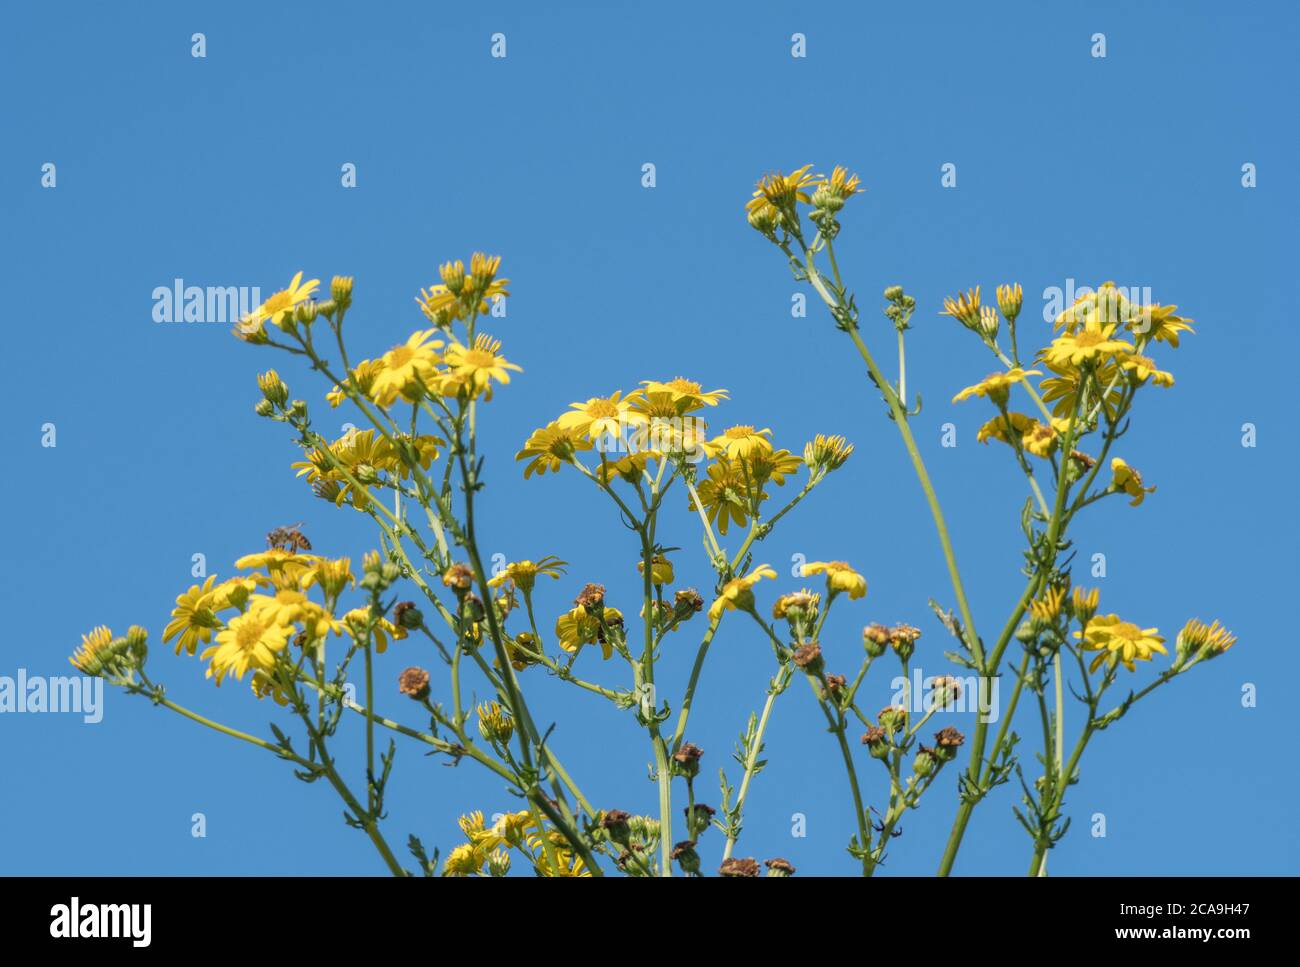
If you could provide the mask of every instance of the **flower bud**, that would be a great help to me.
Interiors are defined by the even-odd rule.
[[[500,848],[493,851],[488,857],[487,863],[489,874],[493,877],[504,877],[508,874],[511,864],[511,859],[509,853],[505,850]]]
[[[287,386],[276,371],[272,369],[258,376],[257,382],[265,400],[277,408],[283,407],[288,401],[289,391]]]
[[[352,300],[353,278],[349,276],[334,276],[331,281],[331,295],[338,308],[345,310],[350,307]]]
[[[878,623],[874,623],[865,627],[863,631],[863,646],[870,658],[877,658],[884,654],[890,644],[890,633],[887,627]]]

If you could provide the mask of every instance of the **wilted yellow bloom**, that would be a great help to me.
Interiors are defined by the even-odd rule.
[[[560,647],[570,654],[577,654],[585,644],[600,643],[603,658],[607,660],[613,655],[613,647],[604,628],[622,627],[623,615],[617,608],[604,607],[599,619],[582,605],[578,605],[557,619],[555,631]]]
[[[977,442],[986,443],[992,438],[1011,445],[1013,439],[1018,438],[1021,448],[1026,452],[1038,457],[1045,458],[1051,454],[1057,444],[1059,434],[1068,427],[1067,420],[1053,420],[1053,426],[1049,426],[1025,414],[1009,411],[1005,416],[1000,415],[985,423],[977,432]]]
[[[670,560],[662,554],[655,554],[652,560],[651,572],[652,583],[659,586],[672,583],[675,578],[673,566]],[[644,574],[644,561],[637,561],[637,568],[639,573]]]
[[[974,396],[987,397],[993,401],[1005,403],[1008,398],[1010,389],[1014,384],[1024,382],[1028,376],[1041,375],[1040,371],[1034,370],[1025,371],[1018,366],[1005,371],[991,374],[979,382],[960,391],[953,399],[953,404]]]
[[[1111,460],[1112,480],[1111,489],[1115,491],[1122,491],[1133,498],[1130,502],[1130,506],[1138,506],[1143,502],[1147,494],[1155,491],[1156,487],[1144,487],[1142,477],[1136,469],[1128,465],[1123,459],[1116,457]]]
[[[491,578],[488,583],[491,588],[499,587],[507,582],[511,582],[526,594],[531,592],[539,575],[545,575],[558,580],[568,563],[552,556],[546,556],[536,562],[528,560],[508,563],[502,571]]]
[[[1119,361],[1122,368],[1133,375],[1139,383],[1145,383],[1149,378],[1155,385],[1167,388],[1174,384],[1174,376],[1169,372],[1160,370],[1154,360],[1142,355],[1132,354],[1124,357]]]
[[[385,653],[390,639],[395,641],[404,639],[408,637],[407,629],[381,616],[375,619],[371,632],[374,642],[376,652]],[[371,619],[370,607],[358,607],[343,615],[342,622],[357,638],[364,640],[367,625]]]
[[[376,378],[384,369],[384,364],[382,360],[362,360],[351,369],[352,385],[360,395],[373,400],[373,386]],[[326,394],[326,398],[332,408],[336,408],[343,402],[348,399],[348,394],[341,386],[335,385],[331,391]]]
[[[840,560],[830,562],[811,562],[803,565],[801,572],[804,577],[823,573],[827,579],[829,593],[848,592],[850,599],[856,600],[866,595],[867,589],[866,579],[847,563]]]
[[[1167,654],[1157,628],[1141,628],[1134,624],[1123,621],[1115,614],[1096,616],[1089,620],[1084,631],[1074,633],[1084,650],[1100,652],[1090,666],[1090,671],[1095,671],[1104,662],[1109,661],[1112,665],[1121,661],[1130,672],[1135,670],[1134,660],[1150,661],[1152,653]]]
[[[723,587],[719,596],[709,608],[709,619],[716,623],[726,610],[748,610],[753,608],[754,602],[752,588],[763,578],[775,579],[778,574],[768,565],[764,564],[756,567],[747,575],[730,580]]]
[[[592,442],[573,429],[560,426],[558,422],[554,422],[532,433],[521,451],[516,454],[515,460],[529,460],[524,470],[525,480],[536,473],[540,476],[548,472],[557,472],[564,463],[572,463],[576,452],[592,450]]]

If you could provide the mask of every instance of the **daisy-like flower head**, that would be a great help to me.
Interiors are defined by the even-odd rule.
[[[283,651],[293,630],[292,626],[278,623],[273,613],[268,611],[252,611],[233,617],[228,626],[216,635],[217,644],[209,647],[201,655],[202,660],[210,660],[207,677],[214,678],[218,687],[227,675],[233,673],[235,678],[242,680],[245,673],[251,670],[270,673],[274,668],[276,656]]]
[[[561,427],[557,421],[546,426],[533,432],[520,452],[516,454],[515,460],[528,460],[524,470],[525,480],[536,473],[540,476],[548,472],[557,472],[564,463],[572,463],[576,452],[592,450],[593,443],[573,429]]]
[[[274,293],[252,312],[242,318],[235,331],[236,336],[246,341],[257,341],[264,338],[264,326],[267,321],[279,326],[291,316],[299,305],[309,300],[320,284],[318,278],[301,283],[303,273],[299,271],[294,277],[287,288]]]
[[[960,293],[955,297],[944,297],[944,308],[939,314],[948,315],[956,319],[968,328],[978,330],[980,323],[980,309],[981,305],[980,286],[974,288],[965,293]]]
[[[1145,355],[1131,354],[1121,358],[1120,365],[1139,383],[1144,383],[1149,380],[1158,386],[1167,388],[1173,385],[1175,380],[1172,373],[1160,370],[1155,361]]]
[[[763,564],[756,567],[748,574],[728,581],[723,587],[719,596],[711,605],[708,613],[711,622],[717,623],[725,611],[734,610],[751,610],[754,606],[753,588],[762,578],[775,579],[778,575],[769,565]]]
[[[376,652],[385,653],[390,639],[395,641],[407,638],[408,634],[405,628],[390,621],[384,617],[380,616],[375,619],[370,633],[373,637]],[[369,607],[358,607],[344,614],[341,620],[344,626],[358,639],[364,641],[366,633],[367,624],[371,621],[372,617]]]
[[[811,199],[807,189],[818,181],[818,176],[811,172],[812,165],[808,164],[787,174],[778,171],[768,174],[759,180],[752,197],[746,204],[746,209],[749,214],[770,207],[783,214],[793,213],[796,202],[808,203]]]
[[[348,585],[355,586],[355,578],[351,571],[349,558],[342,558],[335,560],[320,560],[307,575],[303,583],[304,588],[314,584],[320,586],[325,595],[336,598]]]
[[[1005,403],[1009,397],[1010,388],[1015,384],[1025,382],[1028,376],[1041,375],[1039,370],[1024,370],[1018,366],[1005,371],[991,374],[978,383],[961,390],[953,399],[953,403],[960,402],[973,396],[986,397],[996,403]]]
[[[772,445],[770,440],[771,430],[767,428],[757,430],[751,425],[737,425],[728,429],[722,434],[704,444],[704,450],[708,456],[715,457],[722,454],[733,460],[747,458],[756,454],[772,452]]]
[[[216,575],[210,575],[202,586],[195,584],[175,599],[176,606],[171,613],[172,620],[165,626],[163,634],[164,643],[177,638],[175,649],[177,655],[183,650],[190,655],[194,654],[198,644],[210,641],[214,630],[221,625],[212,606],[211,592],[216,580]]]
[[[679,376],[666,382],[654,381],[641,381],[642,389],[637,392],[639,410],[651,416],[666,415],[684,415],[707,406],[715,406],[730,396],[726,389],[703,391],[700,383]],[[666,396],[675,414],[665,414],[654,412],[651,403],[651,397]]]
[[[613,646],[603,628],[622,627],[623,615],[618,609],[606,606],[601,609],[599,618],[583,605],[579,604],[556,620],[555,633],[561,648],[571,654],[577,654],[585,644],[600,643],[603,658],[607,660],[613,655]]]
[[[424,389],[432,388],[437,381],[440,358],[437,352],[443,345],[442,341],[434,338],[436,330],[415,331],[404,344],[392,348],[381,357],[378,370],[372,379],[368,395],[378,406],[389,407],[399,395],[409,402],[418,401]]]
[[[803,565],[801,572],[804,577],[823,573],[827,579],[828,592],[832,595],[842,592],[847,592],[852,600],[862,598],[867,592],[867,585],[864,577],[852,568],[848,563],[841,561],[811,562]]]
[[[822,175],[816,184],[813,204],[817,203],[816,198],[819,193],[825,198],[831,198],[842,202],[856,194],[865,191],[860,185],[860,177],[856,174],[851,174],[844,166],[835,166],[830,176]]]
[[[1179,333],[1184,332],[1194,332],[1189,320],[1175,314],[1176,306],[1149,305],[1141,307],[1141,313],[1129,326],[1138,336],[1162,342],[1166,342],[1173,348],[1179,348]]]
[[[286,627],[301,625],[311,639],[322,638],[332,630],[338,632],[339,626],[322,606],[311,600],[302,591],[291,588],[281,588],[273,595],[253,595],[249,602],[248,614],[255,614],[278,625]]]
[[[1056,370],[1057,375],[1043,379],[1040,388],[1041,396],[1045,404],[1051,405],[1053,414],[1059,417],[1067,417],[1075,412],[1078,406],[1080,389],[1089,379],[1088,375],[1075,368],[1069,366]],[[1116,360],[1127,360],[1127,355],[1104,361],[1095,371],[1095,380],[1106,393],[1102,404],[1108,418],[1113,419],[1117,413],[1122,394],[1122,383],[1114,380],[1121,364]],[[1088,396],[1095,401],[1096,390]]]
[[[760,487],[769,480],[779,486],[783,486],[787,476],[797,472],[803,464],[801,458],[784,449],[769,451],[757,449],[746,457],[741,458],[740,462],[754,485]],[[766,495],[761,496],[766,500]]]
[[[265,551],[259,552],[242,557],[235,562],[235,567],[241,570],[251,570],[262,569],[266,570],[277,587],[298,587],[305,576],[321,559],[318,555],[297,553],[279,548],[271,548]]]
[[[992,438],[1012,446],[1014,440],[1018,440],[1020,447],[1026,452],[1041,458],[1049,457],[1058,443],[1059,435],[1068,425],[1067,421],[1054,419],[1051,427],[1025,414],[1009,411],[1005,416],[999,415],[986,423],[977,431],[977,442],[986,443]]]
[[[512,583],[521,591],[527,595],[535,587],[537,576],[544,575],[558,580],[568,563],[549,555],[537,561],[526,560],[509,563],[502,571],[491,578],[488,583],[490,587],[497,588],[508,582]]]
[[[1090,671],[1095,671],[1106,661],[1113,667],[1117,663],[1122,663],[1130,671],[1135,671],[1135,660],[1150,661],[1153,653],[1168,654],[1163,644],[1165,639],[1159,635],[1157,628],[1141,628],[1133,623],[1122,621],[1117,614],[1095,615],[1088,622],[1084,631],[1074,633],[1084,650],[1100,652],[1090,666]]]
[[[415,466],[427,471],[440,454],[439,447],[446,443],[441,438],[431,435],[420,435],[398,434],[391,437],[381,436],[375,443],[373,455],[374,466],[378,469],[384,469],[404,479],[411,475]]]
[[[1131,343],[1114,338],[1116,325],[1091,323],[1072,333],[1068,332],[1059,336],[1048,346],[1039,351],[1039,357],[1056,371],[1061,372],[1088,364],[1099,365],[1109,360],[1129,354],[1135,350]]]
[[[590,398],[584,403],[573,402],[569,411],[561,415],[557,421],[561,427],[574,430],[590,439],[622,440],[625,436],[625,429],[630,425],[643,426],[649,418],[632,408],[633,398],[624,398],[621,391],[616,391],[611,396]]]
[[[1142,477],[1136,469],[1128,465],[1123,459],[1116,457],[1111,460],[1112,479],[1111,491],[1122,491],[1132,498],[1130,506],[1138,506],[1144,501],[1146,494],[1154,492],[1156,487],[1144,487]]]
[[[505,385],[510,382],[509,371],[521,372],[522,368],[508,361],[498,353],[502,343],[481,332],[475,338],[472,346],[467,348],[458,342],[450,343],[443,356],[450,371],[449,378],[444,380],[443,395],[458,395],[462,393],[471,396],[483,395],[486,400],[492,399],[492,380]]]
[[[753,510],[754,497],[753,482],[741,465],[720,456],[707,469],[705,477],[696,485],[696,492],[708,518],[721,535],[725,536],[732,522],[741,527],[746,524]],[[696,509],[695,498],[691,495],[688,506],[691,511]],[[767,495],[760,491],[757,495],[759,501],[767,499]]]

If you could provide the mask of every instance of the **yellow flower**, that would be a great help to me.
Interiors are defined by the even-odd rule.
[[[806,589],[780,596],[773,605],[773,619],[784,619],[792,609],[808,614],[816,614],[820,606],[821,594]]]
[[[953,404],[974,396],[987,397],[996,402],[1005,402],[1008,398],[1011,386],[1017,383],[1023,383],[1029,375],[1042,375],[1038,370],[1025,371],[1019,367],[1013,367],[1007,371],[991,374],[979,382],[960,391],[953,399]]]
[[[319,284],[319,279],[313,279],[301,284],[303,272],[299,271],[293,278],[288,287],[273,294],[251,313],[243,317],[235,330],[235,334],[246,341],[254,340],[264,335],[264,324],[269,320],[275,325],[279,325],[285,318],[292,314],[298,305],[308,300],[314,293]]]
[[[476,396],[481,393],[489,401],[492,397],[492,379],[504,385],[510,382],[509,370],[521,372],[521,367],[511,363],[498,354],[502,343],[481,332],[475,337],[472,347],[468,348],[455,341],[447,347],[444,357],[458,394],[462,389],[468,394]],[[446,382],[443,389],[444,395],[451,384]]]
[[[320,560],[308,574],[303,583],[304,588],[317,584],[326,595],[337,597],[349,585],[355,586],[355,578],[351,571],[349,557],[335,560]]]
[[[623,624],[623,616],[619,610],[608,606],[604,607],[599,618],[589,612],[585,606],[579,605],[557,619],[555,632],[561,648],[571,654],[577,654],[584,645],[598,642],[601,646],[604,659],[609,659],[613,653],[613,647],[603,628],[612,628]]]
[[[1198,619],[1190,619],[1177,636],[1177,654],[1182,658],[1203,654],[1205,658],[1216,657],[1231,648],[1238,639],[1217,621],[1207,625]]]
[[[1010,322],[1014,322],[1021,310],[1023,298],[1022,286],[1018,283],[1006,285],[999,285],[996,290],[996,296],[999,308],[1003,316]]]
[[[824,574],[827,579],[828,590],[831,595],[841,592],[847,592],[853,601],[866,595],[867,587],[864,577],[853,569],[848,563],[840,561],[813,562],[802,565],[801,574],[806,577],[817,574]]]
[[[445,443],[441,438],[431,435],[419,435],[399,434],[391,437],[382,437],[375,441],[373,456],[375,466],[396,474],[404,480],[413,473],[413,464],[426,471],[440,454],[439,447]]]
[[[497,701],[481,703],[476,710],[479,732],[486,741],[493,742],[508,743],[514,732],[513,722],[508,712],[504,710]]]
[[[310,639],[325,637],[330,631],[339,632],[340,626],[322,606],[312,601],[301,591],[290,588],[280,588],[274,596],[256,594],[250,599],[249,614],[256,614],[282,626],[301,625]]]
[[[1065,417],[1074,413],[1079,403],[1079,391],[1085,380],[1085,375],[1075,368],[1067,367],[1058,371],[1059,375],[1046,378],[1039,387],[1044,404],[1052,404],[1052,412],[1059,417]],[[1122,395],[1120,382],[1114,380],[1120,365],[1114,360],[1107,360],[1096,371],[1096,379],[1103,389],[1107,389],[1103,405],[1108,418],[1114,419]],[[1095,392],[1088,396],[1095,406]],[[1130,357],[1124,356],[1117,358],[1126,359]]]
[[[969,328],[977,330],[980,324],[980,310],[981,306],[980,287],[976,287],[966,293],[960,293],[955,297],[944,297],[944,309],[938,314],[947,315],[955,318]]]
[[[1090,322],[1084,328],[1057,337],[1050,345],[1039,352],[1039,357],[1057,372],[1089,363],[1100,364],[1112,358],[1132,353],[1135,348],[1129,343],[1113,337],[1117,326],[1113,324],[1103,325]]]
[[[653,381],[641,381],[642,388],[636,394],[639,411],[651,416],[664,414],[656,412],[651,404],[654,399],[661,397],[669,402],[674,413],[680,416],[707,406],[715,406],[729,396],[728,390],[703,391],[700,383],[680,377],[665,382]]]
[[[816,190],[840,201],[846,200],[853,195],[866,190],[859,187],[861,178],[856,174],[850,174],[844,166],[834,166],[831,176],[820,175],[821,180],[815,185]]]
[[[1130,506],[1137,506],[1141,504],[1147,494],[1155,491],[1156,487],[1144,487],[1142,478],[1139,472],[1127,464],[1123,459],[1116,457],[1111,460],[1112,479],[1111,490],[1116,491],[1122,491],[1133,498],[1130,502]]]
[[[436,351],[443,346],[443,341],[434,338],[437,329],[414,331],[404,344],[393,347],[380,358],[378,371],[373,377],[369,391],[370,398],[380,406],[389,407],[400,395],[409,402],[414,402],[419,399],[425,389],[431,389],[437,381],[440,358]]]
[[[808,164],[786,175],[779,171],[767,175],[760,179],[751,199],[746,203],[746,210],[751,213],[770,206],[783,211],[792,210],[796,202],[810,202],[810,197],[806,189],[817,181],[818,176],[811,173],[812,164]]]
[[[511,664],[516,671],[521,671],[534,664],[538,664],[539,660],[536,656],[542,652],[537,640],[531,632],[520,632],[512,639],[507,640],[507,653]]]
[[[663,555],[657,554],[653,556],[651,567],[651,575],[652,583],[659,586],[672,583],[675,579],[674,569],[670,560]],[[637,561],[638,572],[644,575],[644,561]]]
[[[486,855],[477,849],[472,844],[466,843],[457,846],[449,852],[443,864],[442,876],[447,877],[465,877],[479,872],[486,861]]]
[[[248,670],[271,672],[275,664],[276,657],[287,645],[292,626],[278,624],[272,612],[250,612],[233,617],[228,626],[216,635],[217,644],[209,647],[200,655],[203,660],[211,660],[206,676],[215,679],[217,685],[221,684],[226,675],[233,672],[236,679],[241,679]]]
[[[1063,586],[1053,588],[1049,588],[1037,599],[1032,602],[1030,610],[1033,618],[1044,625],[1054,623],[1060,613],[1066,597],[1067,589]]]
[[[1174,312],[1178,306],[1151,305],[1142,307],[1142,314],[1137,322],[1130,326],[1137,333],[1145,338],[1168,343],[1175,350],[1179,345],[1179,333],[1185,331],[1194,332],[1189,320],[1177,316]]]
[[[485,314],[490,311],[486,300],[509,296],[509,280],[495,278],[501,263],[501,256],[489,256],[477,251],[471,257],[470,271],[467,277],[463,261],[450,261],[438,267],[442,284],[432,286],[428,291],[422,289],[417,302],[428,319],[441,328],[447,328],[453,320],[467,318],[472,314]]]
[[[602,462],[595,472],[600,481],[607,484],[617,477],[629,483],[636,483],[642,476],[649,461],[659,459],[663,456],[658,450],[646,449],[637,451],[610,462],[602,453]]]
[[[296,553],[278,548],[271,548],[265,551],[243,556],[235,562],[235,567],[242,570],[266,569],[273,583],[278,587],[298,587],[303,579],[321,559],[318,555]]]
[[[711,622],[717,623],[726,610],[748,610],[753,608],[754,600],[752,589],[763,578],[776,579],[777,573],[768,565],[764,564],[756,567],[747,575],[730,580],[723,587],[719,596],[711,605],[708,612]]]
[[[826,473],[839,469],[847,460],[855,448],[842,435],[829,436],[817,434],[814,439],[806,444],[803,453],[803,461],[812,474]]]
[[[723,454],[733,460],[772,451],[772,445],[770,441],[771,429],[756,430],[752,425],[738,425],[727,429],[723,434],[704,444],[705,451],[711,458]]]
[[[1095,588],[1088,592],[1082,586],[1075,586],[1072,595],[1072,607],[1075,617],[1085,626],[1098,609],[1099,604],[1100,588]]]
[[[787,476],[797,472],[804,463],[801,458],[784,449],[765,451],[757,449],[746,458],[739,461],[747,473],[752,484],[759,487],[769,480],[779,486],[783,486]],[[767,494],[760,492],[760,499],[767,499]]]
[[[696,490],[707,517],[721,535],[726,535],[732,522],[741,527],[746,524],[753,509],[750,484],[741,465],[720,457],[708,467],[705,478],[697,484]],[[689,497],[689,509],[696,510],[695,497]],[[759,500],[767,499],[767,494],[759,494]]]
[[[179,635],[174,651],[179,655],[183,649],[189,656],[194,654],[198,644],[210,641],[214,630],[220,623],[212,607],[210,593],[216,580],[216,575],[210,575],[202,586],[194,585],[175,599],[176,607],[171,613],[172,620],[164,627],[163,640],[166,644]]]
[[[515,459],[529,461],[524,470],[525,480],[536,473],[540,476],[548,472],[557,472],[564,463],[573,463],[575,452],[592,450],[593,444],[574,430],[561,427],[558,422],[553,422],[545,427],[533,432]]]
[[[1137,382],[1144,383],[1149,379],[1156,385],[1166,388],[1174,384],[1174,376],[1169,372],[1160,370],[1154,360],[1142,355],[1133,354],[1123,357],[1120,361],[1120,366],[1134,376]]]
[[[986,444],[992,438],[1011,445],[1013,437],[1019,438],[1021,448],[1032,455],[1043,458],[1049,457],[1058,442],[1058,435],[1068,427],[1068,421],[1055,419],[1050,427],[1025,414],[1009,411],[1005,416],[1000,415],[985,423],[977,432],[977,441]]]
[[[390,639],[394,641],[402,640],[408,637],[408,632],[404,627],[395,624],[384,617],[380,616],[375,619],[371,632],[377,653],[385,653]],[[343,615],[342,622],[355,637],[364,641],[367,625],[371,620],[371,613],[369,607],[358,607]]]
[[[584,403],[572,402],[570,411],[561,415],[557,421],[561,427],[572,430],[593,440],[603,437],[624,439],[624,427],[630,424],[642,425],[648,420],[645,415],[632,410],[632,398],[623,398],[620,390],[607,397],[593,397]]]
[[[1157,628],[1140,628],[1134,624],[1122,621],[1117,614],[1095,616],[1089,620],[1084,631],[1074,633],[1074,637],[1080,640],[1083,650],[1100,652],[1090,666],[1090,671],[1096,671],[1101,664],[1108,661],[1112,666],[1119,661],[1130,671],[1135,671],[1134,660],[1150,661],[1152,653],[1167,654]]]
[[[490,587],[496,588],[511,581],[521,591],[526,594],[532,591],[539,575],[545,575],[558,580],[568,563],[549,555],[536,562],[525,560],[507,564],[504,570],[490,579],[488,583]]]
[[[114,639],[111,630],[105,626],[98,626],[89,633],[82,636],[81,646],[69,659],[70,663],[83,673],[98,676],[103,669],[105,662],[115,657],[111,646]]]
[[[361,360],[351,370],[352,383],[357,392],[362,396],[373,400],[372,392],[375,379],[384,369],[384,364],[382,360]],[[336,384],[331,391],[326,394],[326,398],[332,408],[336,408],[343,402],[348,399],[348,393],[340,386]]]

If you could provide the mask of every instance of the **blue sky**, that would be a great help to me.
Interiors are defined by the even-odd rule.
[[[1300,859],[1291,803],[1299,791],[1288,758],[1296,639],[1283,604],[1295,587],[1294,251],[1296,15],[1290,4],[1135,4],[595,4],[351,4],[21,5],[8,10],[0,48],[5,150],[0,155],[0,238],[7,359],[3,384],[0,575],[6,619],[0,674],[60,675],[80,635],[95,624],[147,624],[156,643],[150,667],[176,700],[261,734],[276,711],[238,687],[215,689],[157,639],[197,552],[222,576],[273,527],[301,520],[318,550],[357,558],[373,544],[364,517],[317,502],[288,468],[297,453],[283,429],[253,416],[256,372],[275,364],[331,430],[320,381],[212,324],[155,324],[151,292],[169,285],[282,287],[295,271],[356,276],[355,355],[382,353],[421,322],[412,299],[444,260],[482,249],[503,254],[515,295],[494,332],[525,372],[491,403],[485,419],[484,549],[511,559],[557,554],[573,566],[538,607],[552,621],[587,579],[607,583],[613,603],[635,610],[635,546],[609,538],[617,519],[574,475],[525,482],[510,456],[530,431],[575,400],[681,374],[732,392],[718,424],[755,423],[795,450],[814,432],[843,433],[859,447],[853,459],[758,548],[792,590],[791,555],[854,561],[871,583],[867,600],[838,606],[823,641],[833,668],[857,668],[860,626],[873,620],[921,625],[920,667],[939,674],[947,644],[925,601],[952,598],[927,511],[894,430],[841,335],[820,312],[791,318],[792,282],[777,253],[746,226],[740,209],[756,177],[774,167],[845,164],[861,173],[868,192],[851,203],[839,249],[873,346],[893,337],[875,310],[883,287],[898,281],[920,300],[909,344],[909,382],[926,400],[913,425],[944,503],[981,628],[1000,626],[1019,587],[1021,482],[1006,452],[974,443],[985,410],[946,401],[991,368],[982,348],[938,312],[944,294],[1019,279],[1026,293],[1023,339],[1043,341],[1042,292],[1068,281],[1146,286],[1196,321],[1197,334],[1164,358],[1178,385],[1145,393],[1122,453],[1160,489],[1139,508],[1107,501],[1075,529],[1080,558],[1106,554],[1103,606],[1170,635],[1189,617],[1221,618],[1242,640],[1228,656],[1163,690],[1094,742],[1067,803],[1076,825],[1049,862],[1053,873],[1295,873]],[[343,826],[330,790],[295,782],[285,764],[116,693],[98,725],[67,715],[0,715],[0,873],[381,873],[367,841]],[[849,873],[850,811],[837,754],[805,687],[780,698],[738,855],[786,856],[805,873]],[[552,742],[598,804],[650,813],[649,749],[631,716],[533,674],[538,718],[561,723]],[[454,770],[403,744],[390,797],[390,838],[454,846],[459,812],[513,808],[498,782],[468,763]],[[722,626],[688,736],[705,749],[704,774],[715,776],[771,674],[770,649],[738,620]],[[1005,786],[976,811],[957,872],[1022,874],[1031,852]],[[956,803],[952,774],[905,820],[882,873],[932,873]],[[695,519],[670,500],[681,582],[708,586]],[[667,647],[658,681],[674,708],[695,651],[689,630]],[[408,642],[381,658],[380,681],[432,658]],[[579,669],[621,687],[623,671],[584,654]],[[889,676],[869,679],[865,701],[887,704]],[[360,762],[356,731],[340,742],[342,761]],[[415,722],[392,686],[383,707]],[[940,447],[943,423],[956,423],[960,445]],[[340,186],[342,164],[357,165],[358,188]],[[206,34],[207,58],[191,57],[192,33]],[[715,864],[722,839],[714,830],[701,845]],[[790,57],[793,33],[807,35],[807,57]],[[194,812],[207,816],[207,838],[189,835]],[[507,57],[488,56],[495,32],[506,34]],[[1107,58],[1089,56],[1095,32],[1106,34]],[[57,165],[57,188],[41,188],[43,164]],[[940,186],[943,164],[957,165],[957,188]],[[57,448],[40,446],[44,423],[57,425]],[[1092,814],[1106,815],[1106,837],[1088,835]],[[1258,188],[1241,187],[1245,163],[1257,166]],[[641,187],[644,163],[656,165],[657,187]],[[793,814],[807,816],[807,836],[791,836]],[[1258,688],[1257,707],[1242,708],[1244,685]]]

